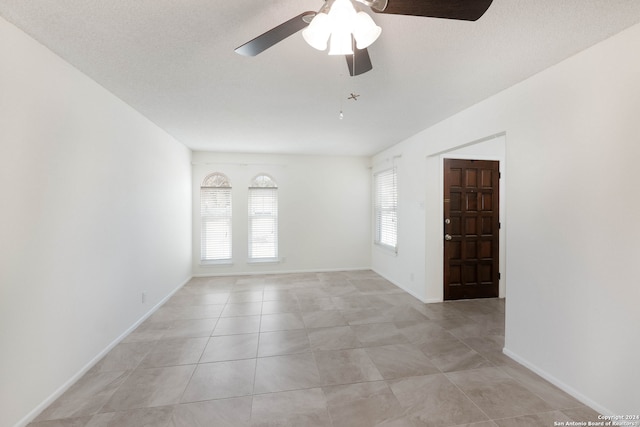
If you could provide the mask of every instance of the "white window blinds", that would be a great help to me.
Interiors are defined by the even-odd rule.
[[[275,181],[266,175],[259,175],[253,180],[249,189],[248,211],[249,221],[249,259],[254,260],[275,260],[278,256],[278,190]]]
[[[231,261],[232,257],[232,204],[231,187],[229,181],[225,175],[220,173],[215,173],[206,177],[201,187],[201,262]]]
[[[397,178],[396,167],[376,173],[374,176],[374,204],[375,226],[375,235],[374,240],[376,244],[387,246],[395,250],[397,247]]]

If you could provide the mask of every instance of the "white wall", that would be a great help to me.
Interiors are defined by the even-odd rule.
[[[640,201],[638,197],[636,163],[640,155],[640,59],[637,48],[640,44],[640,24],[629,29],[539,74],[422,132],[375,157],[374,162],[401,154],[406,176],[431,178],[400,191],[400,204],[415,212],[415,201],[424,200],[435,191],[434,172],[427,167],[426,156],[502,133],[506,133],[506,206],[508,229],[506,236],[508,280],[506,287],[507,307],[505,352],[600,411],[611,414],[634,414],[640,412],[638,356],[640,352],[640,290],[635,267],[640,255]],[[406,279],[406,271],[428,270],[424,259],[413,255],[382,261],[373,251],[372,266],[409,290],[426,295],[430,284],[425,281],[412,283]],[[420,248],[442,238],[439,233],[414,220],[417,214],[412,211],[408,218],[400,216],[400,248]],[[410,235],[424,236],[424,241],[406,242]],[[425,214],[426,221],[443,220]]]
[[[361,157],[332,157],[289,155],[271,155],[194,152],[193,157],[193,268],[196,275],[217,275],[247,273],[333,270],[370,268],[371,262],[369,254],[371,201],[369,158]],[[200,265],[200,187],[204,178],[212,172],[221,172],[229,177],[232,187],[233,233],[233,265]],[[274,178],[278,185],[279,211],[279,256],[282,260],[277,263],[247,263],[248,222],[247,213],[248,187],[253,177],[264,172]]]
[[[0,393],[0,426],[23,425],[154,306],[191,276],[191,188],[190,151],[94,82],[4,20],[0,19]],[[148,294],[146,305],[140,301],[143,290]]]
[[[376,245],[372,245],[372,265],[374,270],[422,301],[430,303],[443,301],[443,158],[470,158],[499,161],[503,177],[500,188],[501,196],[505,195],[506,171],[505,136],[501,134],[460,146],[456,146],[440,151],[433,151],[428,147],[406,141],[374,157],[373,162],[374,172],[387,168],[393,165],[397,166],[399,199],[398,214],[398,249],[397,254]],[[500,282],[500,298],[505,296],[506,249],[506,234],[505,197],[500,200],[500,220],[503,226],[500,232],[500,269],[503,278]],[[425,239],[420,236],[431,236]]]
[[[424,166],[425,157],[422,148],[418,145],[405,142],[397,145],[372,159],[372,165],[373,173],[395,166],[397,173],[398,211],[398,228],[397,251],[395,252],[374,244],[371,248],[372,267],[376,272],[402,288],[422,301],[426,300],[424,259],[425,261],[425,240],[421,236],[425,236],[425,201],[424,184],[426,180]]]
[[[430,236],[440,236],[440,239],[429,239],[426,244],[425,264],[426,272],[426,302],[443,301],[444,295],[443,283],[444,267],[444,227],[443,220],[444,202],[444,158],[491,160],[499,162],[501,176],[499,188],[499,219],[501,226],[499,232],[499,269],[501,276],[499,283],[499,297],[504,298],[506,294],[506,236],[507,230],[506,207],[506,184],[508,179],[506,171],[506,138],[504,134],[499,134],[459,147],[455,147],[444,152],[428,153],[426,160],[427,177],[426,200],[427,211],[426,224],[426,234]]]

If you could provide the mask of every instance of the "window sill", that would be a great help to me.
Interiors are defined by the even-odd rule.
[[[278,258],[257,258],[253,259],[248,259],[247,263],[250,264],[266,264],[270,263],[273,264],[280,263],[282,259]]]
[[[385,252],[394,256],[397,256],[398,252],[398,251],[397,247],[394,247],[380,243],[376,243],[374,242],[375,247],[379,248],[381,251]]]
[[[206,267],[213,266],[211,267],[220,266],[229,266],[233,265],[233,261],[231,260],[201,260],[200,262],[200,266]]]

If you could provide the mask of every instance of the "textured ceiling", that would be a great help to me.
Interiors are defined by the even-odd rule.
[[[369,48],[374,70],[357,77],[349,77],[344,57],[331,57],[308,46],[298,33],[253,58],[234,54],[234,48],[303,11],[320,9],[323,0],[110,0],[0,0],[0,14],[149,118],[191,149],[214,151],[348,155],[372,155],[640,21],[640,0],[495,0],[485,15],[477,22],[372,14],[374,20],[384,29],[380,38]],[[357,101],[346,99],[352,91],[360,95]],[[343,109],[344,120],[337,118]]]

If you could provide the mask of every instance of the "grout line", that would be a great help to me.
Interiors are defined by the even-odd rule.
[[[449,378],[448,373],[443,373],[443,374],[448,381],[452,384],[479,410],[483,414],[487,417],[487,419],[492,421],[493,423],[493,418],[489,416],[486,412],[479,407],[473,399],[453,381]],[[462,371],[455,371],[458,372],[464,372]],[[484,369],[482,368],[477,368],[480,369]],[[472,370],[467,370],[470,371]]]
[[[255,352],[255,357],[212,362],[211,363],[254,359],[254,370],[251,393],[243,396],[236,396],[224,397],[213,399],[205,399],[201,401],[218,400],[222,400],[243,397],[251,397],[251,408],[250,417],[252,417],[254,406],[254,397],[271,394],[317,389],[321,390],[325,400],[327,416],[333,426],[333,420],[329,411],[325,389],[329,387],[339,387],[378,382],[384,382],[390,390],[389,381],[394,381],[409,378],[423,376],[423,375],[415,375],[404,377],[388,379],[383,378],[369,381],[361,380],[344,384],[322,384],[322,379],[320,375],[316,353],[325,352],[329,352],[352,351],[356,349],[363,349],[366,353],[368,349],[379,347],[382,345],[370,346],[366,346],[324,350],[314,349],[309,340],[309,348],[302,352],[279,354],[262,357],[258,357],[263,333],[272,332],[284,332],[292,330],[266,331],[262,332],[261,329],[264,314],[265,294],[266,290],[265,277],[259,279],[262,284],[262,301],[243,301],[237,302],[237,304],[261,302],[259,314],[258,328],[257,332],[247,332],[228,334],[223,336],[244,335],[257,333],[258,337]],[[320,379],[317,385],[311,387],[297,388],[291,390],[273,391],[261,393],[255,393],[255,389],[257,374],[257,366],[259,358],[289,356],[299,354],[306,354],[311,353],[317,371]],[[303,318],[303,313],[308,311],[301,311],[300,302],[296,290],[313,289],[321,289],[331,284],[318,278],[315,280],[287,283],[281,283],[282,286],[290,286],[282,289],[291,295],[300,310],[294,313]],[[191,363],[175,364],[170,366],[194,366],[188,381],[187,381],[178,401],[175,406],[181,405],[186,391],[194,377],[196,371],[201,364],[203,364],[202,359],[211,340],[216,337],[212,335],[223,317],[217,316],[212,331],[207,338],[207,342],[203,348],[198,360],[195,364]],[[484,414],[490,422],[495,423],[458,385],[449,378],[448,373],[444,372],[434,365],[438,372],[424,375],[442,375],[452,384]],[[388,295],[382,291],[369,294],[358,290],[358,293],[353,295],[346,295],[321,297],[313,296],[308,298],[331,298],[332,301],[337,298]],[[347,325],[330,326],[319,328],[307,328],[305,324],[303,329],[297,329],[293,331],[304,331],[308,339],[310,330],[340,327],[347,327],[353,332],[353,327],[359,325],[350,325],[347,321]],[[226,293],[227,295],[224,304],[216,304],[223,306],[220,315],[229,304],[234,304],[231,300],[237,281],[234,281],[234,283]],[[137,369],[145,358],[156,348],[163,337],[158,340],[153,340],[153,343],[145,355],[138,363],[134,369]],[[353,281],[366,279],[371,280],[369,277],[357,278],[344,277],[340,284],[353,286]],[[243,284],[240,286],[250,286],[246,289],[241,289],[236,292],[253,292],[257,290],[251,289],[251,285],[259,285],[255,282]],[[485,357],[464,342],[463,339],[452,334],[455,340],[462,343],[471,350],[475,352],[485,359]],[[121,388],[123,383],[128,379],[134,370],[129,370],[127,375],[111,395],[112,396]],[[368,323],[362,325],[374,325],[382,323],[387,323],[394,324],[397,322],[389,321],[382,322]],[[342,316],[344,312],[350,310],[341,310],[334,308],[330,311],[337,311]],[[227,319],[233,319],[237,317],[246,317],[246,315],[240,316],[224,317]],[[410,342],[405,344],[411,345],[419,350],[419,346]],[[509,377],[521,383],[518,379],[514,378],[510,375],[502,370]],[[100,409],[112,398],[110,396],[105,402]],[[461,317],[474,320],[468,316],[461,315]],[[176,321],[176,318],[171,322],[172,326]],[[193,338],[191,337],[174,337],[177,338]],[[399,307],[406,306],[406,303],[398,306]],[[426,316],[427,321],[433,321]],[[431,360],[425,353],[425,357],[431,361]],[[315,311],[327,311],[325,310],[312,310]],[[361,308],[352,310],[363,310]],[[357,342],[360,342],[357,337],[356,338]],[[283,313],[273,313],[276,314],[285,314]],[[376,368],[378,367],[371,361]],[[475,369],[484,369],[481,367]],[[300,286],[296,286],[299,282]]]
[[[251,410],[249,415],[251,423],[253,420],[254,400],[256,379],[257,375],[258,353],[260,345],[261,336],[262,316],[263,309],[264,303],[264,285],[262,291],[262,299],[260,312],[260,316],[258,324],[258,342],[256,348],[256,356],[254,364],[254,371],[252,384],[251,391]]]

